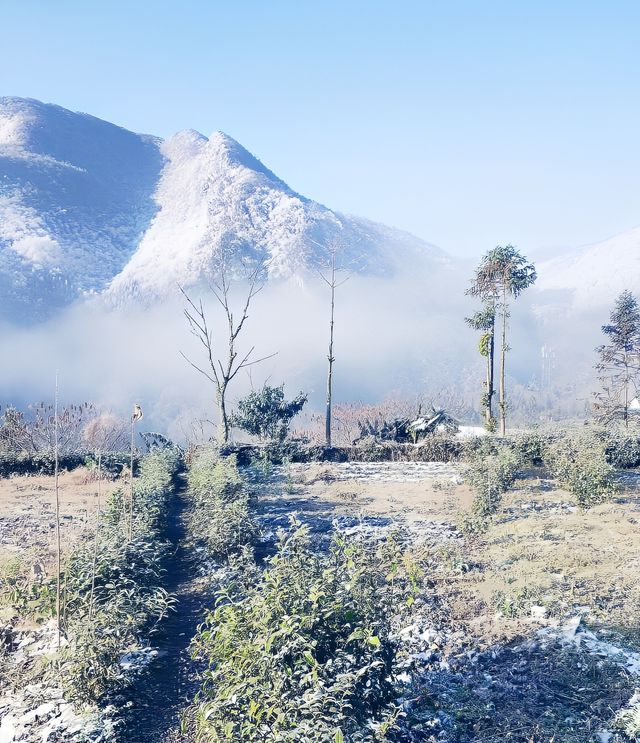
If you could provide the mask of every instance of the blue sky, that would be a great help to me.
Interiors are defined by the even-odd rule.
[[[457,255],[478,255],[497,243],[512,242],[528,253],[595,242],[640,224],[640,2],[451,0],[412,2],[271,0],[226,2],[146,0],[0,0],[2,39],[0,94],[33,97],[104,118],[134,130],[166,136],[186,127],[208,134],[219,128],[238,140],[295,189],[332,207],[405,228]]]

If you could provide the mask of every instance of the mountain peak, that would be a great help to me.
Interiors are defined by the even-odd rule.
[[[289,191],[291,190],[286,183],[279,178],[269,169],[254,155],[233,138],[221,131],[216,131],[209,137],[209,143],[211,150],[227,156],[230,165],[240,166],[265,176],[276,185]]]
[[[0,313],[7,319],[41,319],[86,294],[104,294],[117,304],[129,297],[161,299],[175,292],[176,285],[191,286],[209,278],[222,249],[241,259],[267,262],[271,279],[300,277],[326,263],[331,246],[340,245],[342,264],[354,271],[383,275],[392,273],[397,267],[426,260],[441,266],[441,252],[411,235],[331,210],[294,192],[253,154],[225,132],[217,131],[208,138],[189,128],[165,140],[134,133],[103,120],[30,99],[2,98],[0,102],[0,296],[4,297]]]

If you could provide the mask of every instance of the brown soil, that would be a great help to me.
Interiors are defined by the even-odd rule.
[[[31,571],[34,565],[41,564],[47,571],[53,563],[55,555],[55,499],[54,478],[49,476],[17,476],[0,480],[0,570],[10,567],[12,571]],[[59,479],[61,530],[63,553],[68,552],[71,546],[93,516],[97,497],[97,483],[86,468],[80,468],[71,472],[61,472]],[[116,483],[103,481],[102,488],[103,498],[115,489]]]
[[[555,486],[541,470],[528,473],[503,499],[501,510],[485,534],[442,546],[439,555],[433,555],[440,567],[434,578],[434,588],[450,621],[461,625],[483,645],[506,640],[526,632],[539,623],[542,610],[548,618],[559,617],[585,606],[587,620],[624,633],[632,646],[640,647],[640,632],[637,619],[640,614],[640,490],[632,472],[626,488],[613,501],[584,511],[575,507],[573,495]],[[392,516],[409,522],[427,519],[445,520],[456,524],[470,507],[474,496],[466,485],[455,484],[450,477],[427,478],[411,482],[388,482],[365,479],[337,480],[333,465],[311,465],[293,475],[298,497],[331,502],[342,512]]]
[[[431,519],[455,521],[472,504],[473,496],[468,486],[457,484],[445,477],[430,477],[414,481],[392,482],[364,479],[336,480],[336,470],[330,465],[311,463],[293,477],[294,485],[302,487],[305,497],[318,498],[341,505],[351,513],[360,512],[367,514],[400,517],[408,521]]]

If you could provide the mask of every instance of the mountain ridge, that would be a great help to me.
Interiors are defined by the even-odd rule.
[[[226,250],[237,256],[267,262],[271,279],[285,279],[308,273],[325,263],[332,246],[339,245],[342,262],[355,272],[390,276],[406,261],[418,261],[437,271],[450,261],[444,252],[411,234],[358,217],[342,214],[297,193],[243,146],[222,131],[208,137],[187,129],[165,140],[146,134],[137,134],[87,114],[74,113],[59,106],[30,99],[0,98],[0,290],[5,297],[4,318],[41,320],[81,297],[98,294],[117,304],[133,300],[161,301],[178,283],[189,285],[209,277],[219,251]]]

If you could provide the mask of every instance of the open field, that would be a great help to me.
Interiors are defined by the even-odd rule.
[[[14,476],[0,480],[0,566],[15,562],[29,569],[34,565],[41,565],[45,572],[49,572],[55,557],[55,490],[53,477],[41,475]],[[78,536],[87,526],[95,512],[97,496],[97,484],[90,470],[82,467],[69,472],[61,472],[59,482],[61,525],[61,538],[64,552],[68,553]],[[117,486],[114,482],[103,480],[102,495],[105,499]]]
[[[634,471],[627,471],[621,479],[624,489],[611,501],[584,511],[577,507],[571,494],[557,487],[543,470],[528,470],[503,497],[502,507],[485,535],[472,538],[447,539],[471,506],[474,496],[462,478],[459,464],[397,462],[369,464],[331,464],[291,465],[274,473],[271,479],[280,486],[260,507],[272,513],[283,499],[303,517],[320,513],[328,519],[349,517],[366,521],[380,517],[411,527],[429,524],[441,525],[443,561],[455,566],[462,564],[474,566],[463,572],[454,569],[441,575],[438,591],[453,620],[463,623],[480,641],[491,642],[514,637],[528,625],[545,618],[560,617],[580,608],[591,622],[623,631],[635,645],[640,643],[638,620],[640,613],[640,480]]]
[[[122,654],[123,669],[149,641],[150,674],[133,675],[120,734],[99,740],[192,743],[195,733],[188,723],[182,731],[177,716],[189,712],[207,664],[191,658],[200,623],[226,581],[253,586],[278,547],[278,534],[293,533],[299,524],[308,526],[313,559],[320,559],[337,533],[371,549],[393,542],[419,569],[413,610],[403,609],[404,599],[395,607],[392,622],[397,657],[394,671],[406,711],[396,741],[556,743],[621,743],[635,739],[612,729],[615,713],[628,705],[640,675],[640,493],[638,473],[629,469],[616,475],[622,489],[608,501],[584,510],[540,468],[522,469],[483,533],[468,533],[461,527],[475,500],[462,463],[412,462],[359,462],[274,465],[260,460],[238,470],[229,461],[220,472],[210,454],[211,486],[197,473],[168,498],[159,539],[164,544],[160,579],[177,607],[162,624],[160,633],[138,637],[135,654]],[[4,561],[29,565],[38,560],[50,565],[53,554],[53,478],[36,476],[0,480]],[[83,467],[61,477],[61,511],[65,552],[71,553],[78,538],[93,522],[96,485]],[[247,539],[256,560],[252,567],[213,551],[202,538],[213,531],[228,540]],[[220,516],[217,489],[234,503],[246,487],[248,511]],[[29,624],[12,617],[15,637],[29,637]],[[25,697],[8,697],[1,703],[29,710]],[[42,728],[25,723],[16,734],[41,735]],[[105,498],[119,483],[104,485]],[[256,521],[243,538],[243,525]],[[193,494],[202,487],[203,500]]]

